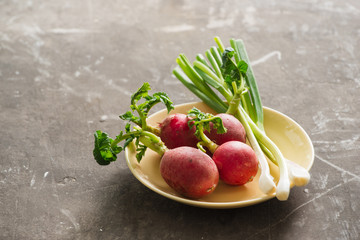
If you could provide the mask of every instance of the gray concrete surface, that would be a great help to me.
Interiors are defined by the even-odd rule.
[[[359,164],[360,150],[360,97],[360,4],[359,0],[339,1],[216,1],[100,1],[96,0],[80,1],[28,1],[0,1],[0,239],[234,239],[360,239],[360,168]],[[257,79],[264,104],[282,112],[296,120],[309,134],[314,144],[316,155],[311,182],[305,187],[293,189],[288,201],[280,202],[275,199],[250,207],[227,210],[202,209],[183,205],[160,196],[145,187],[132,176],[122,154],[117,163],[106,167],[99,167],[92,158],[93,132],[99,128],[115,134],[121,124],[117,116],[127,110],[129,95],[147,80],[156,91],[167,91],[176,104],[198,100],[171,76],[177,55],[182,52],[191,57],[211,46],[216,35],[226,41],[230,38],[242,38],[246,43]]]

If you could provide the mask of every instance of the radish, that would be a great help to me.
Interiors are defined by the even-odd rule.
[[[246,133],[244,128],[240,121],[232,115],[224,113],[221,113],[214,116],[219,117],[220,117],[224,126],[227,130],[226,133],[219,134],[215,128],[213,127],[213,123],[210,123],[210,132],[206,132],[205,134],[213,141],[217,144],[220,145],[226,142],[231,141],[239,141],[245,143],[246,141]]]
[[[219,173],[215,164],[209,156],[198,149],[190,147],[184,146],[165,151],[162,157],[160,167],[161,174],[167,184],[180,194],[190,198],[197,199],[212,193],[215,189],[219,180]]]
[[[160,169],[161,175],[167,184],[177,192],[186,197],[193,199],[197,199],[205,196],[213,192],[218,184],[219,178],[219,173],[216,164],[209,156],[198,149],[185,146],[172,149],[168,149],[158,136],[150,132],[145,131],[138,127],[134,127],[132,131],[128,124],[126,128],[126,133],[121,132],[113,141],[106,133],[98,130],[95,134],[95,141],[94,156],[97,162],[102,165],[106,165],[115,160],[113,156],[119,153],[131,142],[135,142],[137,152],[136,157],[140,162],[148,147],[156,152],[161,156]],[[122,141],[125,141],[124,146],[119,148],[118,144]]]
[[[221,180],[230,185],[243,185],[249,182],[251,182],[257,173],[259,162],[253,149],[244,143],[239,141],[230,141],[219,145],[215,143],[205,135],[204,130],[209,128],[211,122],[219,134],[226,132],[226,130],[223,125],[220,117],[209,114],[203,113],[199,110],[194,108],[189,111],[188,116],[193,117],[193,124],[196,128],[195,134],[200,140],[198,147],[205,151],[202,146],[206,146],[213,155],[212,157],[218,169],[220,178]]]
[[[160,129],[160,133],[159,135],[162,140],[168,148],[172,149],[177,147],[184,146],[196,147],[198,141],[195,135],[195,128],[190,128],[188,123],[191,119],[184,114],[178,113],[167,116],[159,125]]]
[[[160,137],[167,147],[171,149],[182,146],[190,146],[196,148],[197,138],[194,136],[195,128],[190,129],[188,124],[189,118],[184,114],[178,113],[169,115],[157,126],[148,125],[146,119],[151,108],[156,104],[161,102],[164,103],[169,113],[174,107],[170,99],[166,93],[158,92],[151,96],[148,92],[151,90],[149,83],[144,83],[131,97],[131,103],[130,107],[132,111],[128,111],[119,117],[123,120],[126,120],[135,124],[144,130],[151,132]],[[138,116],[136,116],[132,113],[136,111]],[[138,102],[143,99],[145,100],[141,103]]]
[[[242,142],[236,141],[229,141],[219,146],[213,154],[212,158],[216,164],[218,168],[221,179],[226,183],[230,185],[243,185],[247,183],[247,182],[251,182],[257,173],[258,169],[258,161],[255,153],[251,147],[246,144]]]

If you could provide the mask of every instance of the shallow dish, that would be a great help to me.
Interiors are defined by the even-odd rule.
[[[168,186],[162,178],[159,170],[160,158],[156,153],[148,149],[143,159],[138,163],[135,156],[135,150],[132,144],[125,151],[125,155],[128,166],[135,177],[148,188],[165,197],[186,204],[199,207],[210,208],[234,208],[243,207],[256,204],[270,199],[275,197],[275,193],[265,194],[261,192],[258,186],[259,173],[251,183],[248,183],[243,186],[229,186],[220,181],[219,184],[213,193],[203,198],[196,200],[189,199],[181,196]],[[264,125],[266,133],[279,148],[286,158],[302,166],[309,171],[314,161],[314,151],[312,143],[309,137],[299,124],[285,115],[275,110],[264,107]],[[193,107],[195,107],[203,111],[215,114],[215,112],[205,104],[200,101],[195,103],[188,103],[175,106],[175,109],[169,114],[176,113],[185,113]],[[162,121],[167,115],[167,111],[165,109],[152,115],[148,119],[148,123],[152,125],[156,125]],[[279,174],[277,166],[270,164],[270,170],[276,182]]]

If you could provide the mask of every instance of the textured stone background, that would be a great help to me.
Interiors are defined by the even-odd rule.
[[[149,0],[145,1],[70,1],[40,0],[16,1],[0,1],[0,239],[246,239],[360,239],[360,168],[359,164],[360,152],[360,96],[360,4],[359,0],[299,1],[188,1]],[[176,104],[198,100],[170,75],[180,52],[193,56],[213,45],[213,38],[216,34],[226,41],[230,38],[244,38],[253,65],[264,104],[282,112],[296,120],[308,133],[313,141],[316,155],[311,182],[306,187],[293,189],[288,201],[280,202],[275,199],[251,207],[228,210],[199,209],[171,201],[158,195],[145,187],[132,176],[122,154],[117,162],[106,167],[99,167],[92,158],[93,132],[99,128],[115,135],[122,123],[116,117],[127,109],[129,96],[145,81],[149,81],[155,91],[167,91]]]

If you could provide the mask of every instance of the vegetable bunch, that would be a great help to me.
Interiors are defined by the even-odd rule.
[[[249,63],[249,59],[243,41],[230,39],[230,47],[225,48],[219,36],[214,38],[217,45],[205,51],[205,57],[201,54],[196,55],[196,59],[192,64],[184,54],[180,54],[176,60],[178,66],[173,70],[173,74],[193,93],[209,106],[219,113],[226,113],[231,114],[237,118],[242,124],[246,131],[248,141],[254,150],[259,161],[261,172],[259,180],[259,187],[265,193],[269,193],[276,188],[276,197],[280,200],[287,200],[289,195],[290,187],[290,179],[296,185],[306,185],[310,176],[307,171],[299,166],[294,170],[294,164],[289,164],[277,146],[266,134],[264,130],[264,119],[262,103],[253,71]],[[269,170],[269,166],[266,157],[278,166],[280,174],[279,181],[275,184]],[[223,98],[218,97],[219,93]],[[301,174],[293,174],[296,172]]]
[[[205,56],[198,54],[193,64],[181,53],[177,59],[178,66],[173,70],[174,75],[191,91],[219,114],[215,115],[204,113],[195,108],[191,109],[187,115],[178,113],[169,115],[160,123],[156,126],[152,126],[147,123],[147,118],[151,109],[158,103],[163,103],[169,113],[174,107],[172,102],[166,93],[160,92],[149,95],[151,89],[149,83],[145,83],[131,96],[130,105],[130,110],[118,117],[126,122],[125,128],[113,139],[106,133],[99,130],[94,133],[95,140],[93,154],[97,162],[101,165],[107,165],[117,159],[117,155],[127,147],[130,143],[134,143],[136,150],[136,159],[140,162],[149,147],[161,156],[160,171],[163,178],[169,186],[179,193],[190,198],[200,198],[214,191],[220,179],[231,185],[242,185],[251,181],[260,169],[259,188],[266,194],[271,193],[276,189],[276,197],[280,200],[285,200],[289,197],[290,181],[297,186],[303,186],[309,181],[310,175],[304,168],[286,159],[276,145],[265,133],[263,108],[259,92],[243,41],[230,39],[231,47],[225,48],[219,37],[215,37],[215,41],[217,45],[206,51]],[[268,160],[279,166],[280,179],[275,183],[270,173]],[[251,147],[245,143],[247,139]]]

